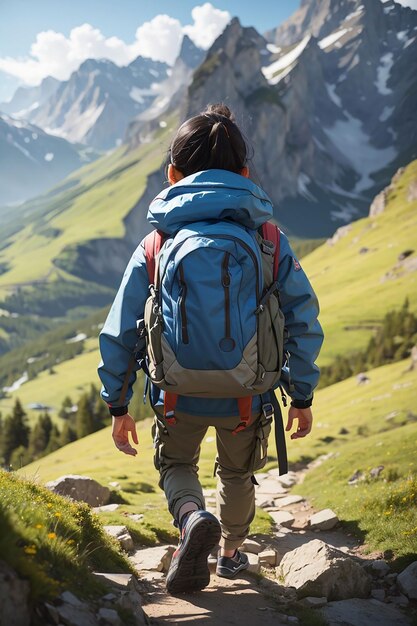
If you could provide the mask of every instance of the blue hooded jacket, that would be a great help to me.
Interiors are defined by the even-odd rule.
[[[255,230],[273,217],[273,211],[271,201],[262,189],[247,178],[229,171],[212,169],[193,174],[164,190],[154,199],[149,208],[148,220],[156,228],[169,235],[173,234],[188,224],[196,221],[226,219],[235,221],[249,229]],[[284,348],[290,354],[289,367],[284,368],[281,383],[293,399],[304,401],[311,399],[319,378],[319,371],[315,363],[323,341],[323,333],[317,318],[319,311],[317,299],[307,278],[290,247],[287,237],[281,232],[281,239],[278,277],[281,305],[288,334]],[[126,269],[120,286],[100,336],[100,347],[102,359],[98,371],[103,385],[101,393],[103,399],[114,408],[120,406],[119,399],[129,361],[137,340],[136,321],[143,318],[145,302],[149,294],[149,284],[143,242],[135,250]],[[233,399],[203,399],[179,396],[176,409],[187,413],[214,417],[239,415],[237,401]],[[132,386],[136,379],[136,373],[132,373],[124,405],[132,398]],[[253,411],[259,410],[261,402],[259,396],[253,398]],[[291,390],[288,383],[290,373]]]

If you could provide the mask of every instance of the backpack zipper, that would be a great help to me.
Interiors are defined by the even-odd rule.
[[[211,233],[210,236],[214,238],[229,240],[233,241],[242,246],[251,258],[254,264],[256,272],[256,300],[258,304],[261,296],[260,291],[259,268],[258,258],[248,244],[241,239],[237,237],[231,235],[219,234],[215,234]],[[174,252],[182,246],[185,242],[180,242],[174,247],[170,250],[169,254],[170,258]],[[162,275],[159,280],[159,284],[161,284],[165,274],[166,266]],[[188,239],[201,236],[199,233],[195,235],[191,235]],[[162,298],[162,295],[160,292],[159,296],[160,302]]]
[[[230,282],[229,265],[230,253],[226,252],[223,259],[222,268],[222,285],[224,290],[225,312],[225,339],[231,339],[231,331],[230,308]]]
[[[181,294],[179,300],[179,305],[181,316],[181,330],[182,340],[184,344],[188,344],[189,340],[187,324],[186,302],[187,286],[185,280],[184,272],[183,267],[181,262],[179,265],[179,282],[181,290]]]

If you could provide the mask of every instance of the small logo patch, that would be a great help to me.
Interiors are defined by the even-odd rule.
[[[299,271],[301,270],[301,266],[299,262],[294,257],[293,259],[294,269],[295,271]]]

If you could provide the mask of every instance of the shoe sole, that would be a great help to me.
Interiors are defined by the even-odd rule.
[[[221,530],[219,522],[214,518],[199,518],[192,523],[190,528],[187,532],[187,540],[182,544],[174,567],[169,570],[166,581],[166,585],[167,591],[171,594],[198,591],[204,588],[209,584],[210,578],[210,573],[207,560],[212,549],[218,544],[221,534]]]

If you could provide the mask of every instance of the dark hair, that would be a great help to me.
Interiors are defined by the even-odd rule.
[[[223,104],[214,104],[207,106],[205,111],[185,121],[180,127],[171,144],[169,158],[169,162],[185,176],[207,169],[222,169],[240,173],[247,162],[247,146],[241,132],[236,124],[229,108]]]

